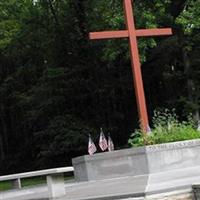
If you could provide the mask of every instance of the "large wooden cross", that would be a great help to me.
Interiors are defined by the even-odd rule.
[[[132,66],[132,70],[134,82],[135,91],[136,95],[138,111],[139,115],[141,129],[142,129],[145,134],[148,130],[149,124],[147,111],[145,97],[143,83],[141,71],[141,67],[140,63],[138,47],[137,42],[137,37],[146,36],[156,36],[169,35],[173,34],[171,28],[151,29],[142,29],[136,30],[135,25],[133,13],[132,0],[123,0],[124,2],[125,15],[126,19],[127,30],[111,31],[97,32],[93,32],[89,34],[90,39],[101,39],[122,38],[129,38],[130,44],[130,49]]]

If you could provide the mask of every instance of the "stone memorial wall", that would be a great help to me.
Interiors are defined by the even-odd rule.
[[[135,185],[139,183],[141,187],[140,188],[146,195],[150,195],[169,191],[180,190],[187,190],[187,192],[191,192],[191,184],[200,183],[200,139],[196,140],[193,140],[162,144],[122,150],[96,154],[92,156],[84,156],[73,159],[74,172],[76,180],[81,181],[94,181],[127,177],[132,177],[132,184]]]

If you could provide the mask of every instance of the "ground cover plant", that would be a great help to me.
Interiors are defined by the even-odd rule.
[[[135,147],[138,146],[151,145],[165,143],[180,141],[187,140],[196,139],[200,138],[200,132],[197,128],[196,124],[192,117],[192,115],[189,115],[185,121],[179,121],[178,117],[175,112],[175,110],[171,111],[167,109],[163,112],[159,111],[155,111],[154,113],[153,122],[152,128],[146,136],[143,135],[141,130],[136,130],[131,136],[128,142],[131,146]]]

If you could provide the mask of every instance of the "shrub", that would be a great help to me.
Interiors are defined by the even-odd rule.
[[[195,126],[195,122],[193,120],[191,115],[189,115],[186,121],[179,122],[177,114],[176,116],[175,110],[169,111],[167,108],[164,112],[156,111],[154,112],[153,123],[153,127],[150,133],[145,136],[143,135],[141,130],[136,130],[131,136],[128,142],[131,146],[138,146],[149,145],[165,143],[180,141],[194,139],[200,138],[200,131],[197,130]]]

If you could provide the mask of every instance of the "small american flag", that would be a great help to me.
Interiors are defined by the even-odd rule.
[[[102,151],[105,151],[108,147],[107,141],[102,129],[101,127],[99,142],[99,145]]]
[[[110,132],[108,135],[108,150],[110,151],[114,151],[114,145],[112,139],[110,135]]]
[[[88,151],[89,155],[93,155],[97,150],[97,149],[93,141],[92,140],[90,134],[89,136],[88,149]]]

